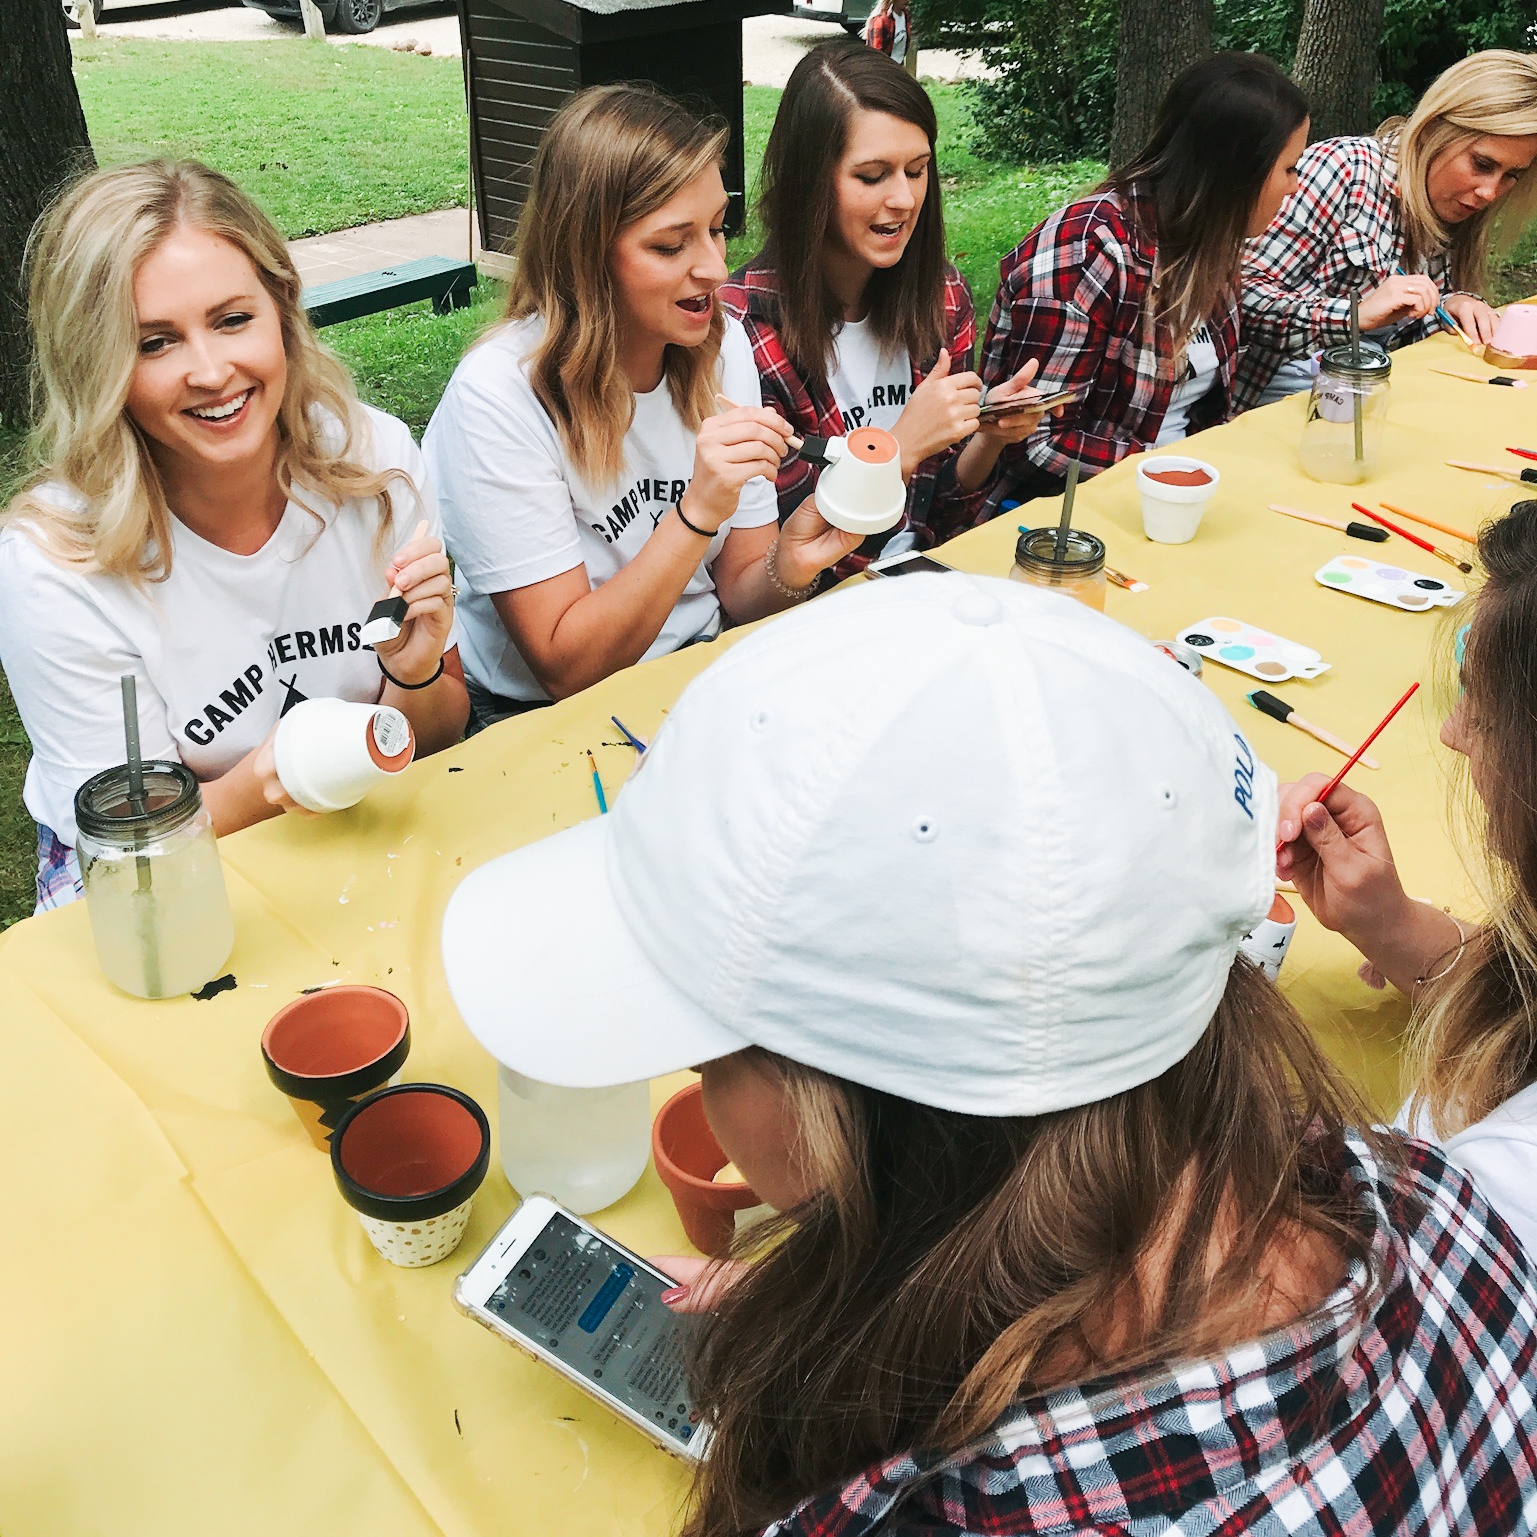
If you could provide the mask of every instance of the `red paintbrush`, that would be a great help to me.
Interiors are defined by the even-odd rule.
[[[1361,744],[1323,790],[1315,799],[1326,806],[1328,798],[1339,786],[1352,767],[1357,763],[1376,739],[1418,689],[1420,685],[1417,681],[1410,686],[1377,726]],[[1278,840],[1276,846],[1277,854],[1285,845],[1285,840]]]
[[[1506,451],[1518,456],[1531,460],[1537,460],[1537,452],[1521,448],[1507,447]]]
[[[1439,548],[1428,541],[1392,522],[1382,515],[1356,503],[1351,503],[1353,509],[1359,512],[1419,547],[1435,555],[1465,574],[1470,574],[1473,569],[1472,565]]]

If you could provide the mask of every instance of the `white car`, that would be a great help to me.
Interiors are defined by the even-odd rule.
[[[79,26],[79,15],[81,7],[88,3],[92,5],[95,19],[99,21],[108,0],[63,0],[63,8],[67,27],[76,30]]]
[[[862,32],[873,4],[872,0],[825,0],[795,0],[792,6],[792,13],[799,18],[837,22],[851,35],[857,36]]]

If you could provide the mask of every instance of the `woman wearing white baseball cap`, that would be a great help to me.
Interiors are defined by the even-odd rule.
[[[1354,1129],[1366,1121],[1288,1005],[1236,951],[1272,900],[1276,784],[1215,698],[1130,631],[1052,594],[959,575],[884,582],[830,598],[741,640],[682,697],[612,813],[492,862],[463,882],[444,919],[444,965],[466,1023],[499,1059],[533,1078],[577,1087],[631,1081],[702,1063],[706,1110],[727,1154],[781,1215],[743,1242],[738,1265],[673,1297],[708,1307],[692,1381],[714,1434],[684,1529],[692,1536],[1174,1529],[1302,1533],[1520,1530],[1537,1500],[1537,1284],[1522,1252],[1434,1150]]]

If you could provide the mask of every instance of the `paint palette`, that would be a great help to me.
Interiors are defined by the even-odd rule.
[[[1465,596],[1465,592],[1439,579],[1359,556],[1342,554],[1315,573],[1315,580],[1326,587],[1408,611],[1425,611],[1435,607],[1452,606]]]
[[[1229,617],[1217,616],[1200,621],[1178,632],[1177,640],[1197,650],[1204,657],[1265,682],[1280,682],[1291,678],[1312,679],[1331,668],[1317,651]]]

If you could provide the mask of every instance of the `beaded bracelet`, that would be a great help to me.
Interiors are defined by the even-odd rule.
[[[794,602],[805,601],[815,594],[820,583],[821,573],[817,573],[808,586],[799,589],[790,587],[780,578],[777,568],[777,559],[779,548],[779,541],[776,537],[766,550],[764,558],[765,573],[772,588],[780,595]]]
[[[1451,953],[1451,959],[1439,970],[1429,975],[1417,977],[1414,982],[1416,987],[1440,980],[1446,976],[1459,962],[1463,954],[1470,935],[1464,928],[1460,920],[1448,911],[1447,913],[1459,933],[1459,943]]]

